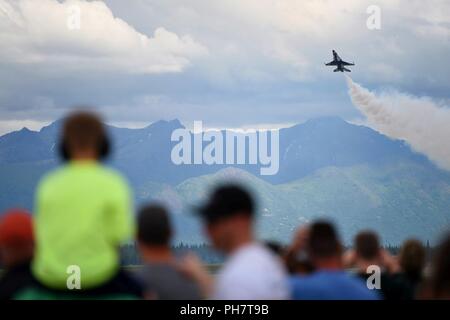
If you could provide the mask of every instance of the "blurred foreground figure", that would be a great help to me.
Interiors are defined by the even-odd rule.
[[[138,277],[145,286],[146,297],[150,299],[173,300],[197,300],[203,298],[200,291],[200,287],[190,278],[178,269],[178,263],[170,249],[170,245],[172,234],[172,229],[167,211],[163,207],[150,205],[143,208],[139,211],[138,218],[138,244],[140,253],[144,263],[144,269],[138,273]]]
[[[406,241],[405,241],[400,250],[399,257],[400,272],[399,276],[408,284],[410,292],[409,294],[411,298],[416,298],[418,289],[421,285],[423,280],[423,274],[425,266],[426,258],[426,252],[424,246],[419,240],[411,239]]]
[[[32,217],[28,212],[18,209],[7,211],[0,219],[0,259],[1,265],[4,269],[4,273],[0,279],[0,300],[6,300],[13,299],[18,292],[30,284],[31,280],[30,265],[33,256],[34,246],[34,241]]]
[[[87,112],[77,112],[66,118],[59,147],[61,155],[65,163],[42,179],[37,188],[35,225],[36,239],[36,250],[32,268],[34,275],[41,286],[38,296],[28,293],[21,298],[66,298],[63,293],[83,297],[111,297],[116,294],[132,297],[138,295],[138,290],[124,273],[120,271],[119,260],[119,245],[133,236],[133,229],[130,192],[124,179],[117,173],[103,166],[99,161],[105,158],[109,151],[109,141],[101,121],[97,116]]]
[[[362,231],[356,235],[354,242],[355,252],[355,256],[354,258],[358,276],[366,283],[367,279],[373,274],[368,267],[373,266],[377,266],[381,272],[380,277],[380,289],[373,289],[381,291],[383,298],[387,300],[400,300],[413,299],[413,291],[407,280],[403,278],[399,272],[398,267],[392,257],[386,251],[381,248],[378,236],[374,231]]]
[[[304,225],[296,231],[293,241],[290,246],[287,248],[285,256],[285,262],[288,270],[290,274],[294,275],[299,274],[309,274],[315,270],[308,256],[307,251],[307,246],[309,238],[309,225]]]
[[[249,194],[239,187],[230,185],[221,187],[215,190],[209,200],[199,211],[205,222],[208,235],[214,247],[227,255],[225,263],[218,275],[212,290],[212,299],[288,299],[287,281],[284,268],[280,259],[265,245],[255,241],[253,231],[254,203]]]
[[[448,233],[438,247],[436,252],[434,255],[431,268],[431,276],[420,297],[427,299],[443,299],[450,300],[450,233]]]
[[[305,300],[372,300],[380,298],[377,293],[368,289],[365,283],[359,279],[350,275],[343,269],[342,258],[342,248],[336,232],[333,226],[329,223],[320,221],[312,224],[309,230],[307,249],[308,256],[315,270],[312,274],[304,276],[300,275],[294,276],[291,279],[292,290],[294,299]]]

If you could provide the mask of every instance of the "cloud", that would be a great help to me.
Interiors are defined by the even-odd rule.
[[[41,64],[71,70],[93,70],[122,71],[130,73],[153,73],[180,72],[190,65],[192,60],[208,53],[207,48],[197,42],[189,35],[180,36],[161,27],[156,28],[151,37],[139,32],[123,20],[114,16],[112,12],[105,3],[98,1],[69,0],[61,3],[54,0],[24,0],[14,1],[0,0],[0,58],[5,62],[29,65]]]
[[[403,78],[402,74],[399,70],[392,66],[388,64],[384,63],[373,63],[375,64],[371,64],[368,68],[370,75],[372,79],[376,79],[387,82],[399,82],[403,80]]]
[[[450,73],[448,59],[450,48],[448,39],[450,2],[442,0],[419,1],[399,0],[378,0],[381,11],[381,30],[366,29],[367,7],[375,3],[370,0],[277,0],[223,0],[219,1],[181,0],[126,1],[122,0],[87,1],[75,0],[0,0],[0,118],[10,120],[31,119],[43,121],[56,119],[77,103],[97,106],[112,122],[147,123],[163,118],[178,118],[182,121],[203,120],[209,125],[235,127],[261,124],[296,123],[312,117],[335,115],[348,119],[357,118],[358,112],[351,106],[341,74],[334,73],[322,64],[331,60],[331,50],[336,49],[342,58],[356,63],[351,76],[373,88],[394,86],[400,91],[413,93],[418,96],[427,95],[437,99],[449,99]],[[81,14],[81,30],[71,30],[66,27],[72,4],[79,5]]]
[[[415,30],[416,33],[421,36],[426,37],[433,37],[439,39],[449,39],[450,37],[450,28],[446,26],[437,24],[432,25],[418,26]],[[443,43],[448,45],[450,44],[449,40]]]
[[[20,129],[24,127],[25,127],[31,130],[36,131],[40,130],[43,126],[45,126],[49,124],[49,122],[44,122],[32,120],[24,120],[16,121],[0,120],[0,135],[6,134],[6,133]]]
[[[381,8],[381,30],[368,30],[366,26],[368,15],[366,10],[372,1],[344,0],[340,1],[326,0],[319,1],[297,0],[233,0],[211,1],[191,0],[189,4],[179,1],[151,4],[147,4],[149,24],[167,20],[174,29],[188,29],[206,43],[211,51],[211,60],[200,65],[208,68],[205,76],[220,85],[240,82],[261,83],[280,81],[311,82],[322,78],[325,73],[322,63],[329,59],[331,49],[336,49],[343,57],[357,62],[356,71],[362,79],[375,83],[379,80],[395,83],[400,79],[390,80],[387,68],[380,70],[380,66],[389,64],[391,69],[396,67],[405,79],[411,79],[403,84],[411,87],[413,75],[426,72],[436,79],[448,81],[448,76],[436,64],[422,58],[427,57],[440,61],[444,60],[442,47],[449,44],[446,32],[450,31],[448,17],[443,12],[450,10],[449,2],[434,0],[430,6],[418,1],[411,2],[406,0],[381,0],[376,3]],[[378,65],[376,74],[370,74],[374,65]],[[426,32],[431,32],[436,35],[430,38]],[[231,52],[225,48],[236,48]],[[259,75],[250,77],[246,74]],[[424,29],[429,31],[418,31]]]

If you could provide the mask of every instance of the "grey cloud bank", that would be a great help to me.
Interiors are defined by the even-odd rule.
[[[371,88],[393,88],[419,96],[430,96],[436,100],[449,99],[450,67],[447,62],[450,51],[450,17],[444,13],[450,11],[450,2],[436,0],[429,2],[379,1],[382,19],[380,30],[367,30],[366,25],[368,1],[268,1],[264,0],[226,1],[108,1],[0,0],[0,130],[4,132],[32,123],[47,123],[66,113],[75,104],[95,105],[111,122],[150,122],[161,119],[179,118],[187,123],[199,118],[216,127],[235,127],[275,123],[297,123],[316,116],[337,115],[347,119],[359,118],[360,114],[352,107],[347,94],[344,79],[322,67],[333,48],[356,62],[352,77]],[[79,31],[66,29],[66,8],[70,5],[80,5],[81,27]]]

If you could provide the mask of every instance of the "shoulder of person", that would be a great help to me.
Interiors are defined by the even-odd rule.
[[[62,177],[63,177],[66,167],[64,166],[60,166],[44,174],[40,179],[37,186],[38,190],[38,191],[42,191],[47,188],[52,186],[55,183]]]
[[[126,178],[120,173],[116,169],[106,166],[101,166],[101,169],[105,177],[108,181],[108,183],[110,183],[118,187],[127,188],[129,184]]]
[[[222,277],[224,281],[230,281],[230,278],[237,279],[235,278],[241,279],[238,281],[246,282],[248,281],[252,282],[256,278],[263,276],[267,276],[266,272],[275,276],[278,272],[273,273],[273,271],[282,270],[281,263],[277,260],[276,256],[271,253],[270,250],[259,244],[254,244],[245,248],[232,257],[230,259],[223,268]]]

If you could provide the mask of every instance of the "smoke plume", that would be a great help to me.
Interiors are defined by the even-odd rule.
[[[427,97],[417,97],[398,92],[387,92],[376,94],[354,82],[347,75],[347,82],[351,99],[353,103],[366,117],[371,127],[380,132],[392,138],[405,140],[416,151],[424,154],[431,160],[443,169],[450,170],[450,109],[442,104],[439,104]]]

